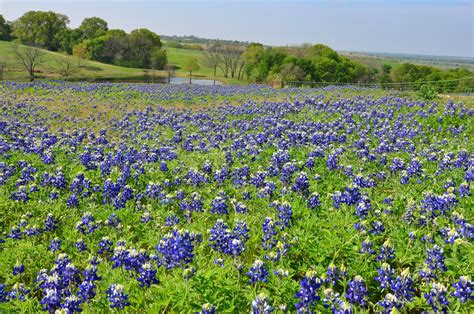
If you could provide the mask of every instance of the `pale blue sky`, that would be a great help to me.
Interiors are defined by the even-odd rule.
[[[186,0],[165,1],[139,0],[121,1],[117,0],[0,0],[0,13],[10,20],[16,19],[28,10],[51,10],[68,15],[71,21],[70,27],[77,27],[84,17],[99,16],[108,21],[110,28],[120,28],[129,31],[136,28],[145,27],[159,34],[174,35],[195,35],[201,37],[253,41],[271,45],[289,45],[307,42],[314,43],[324,43],[338,50],[409,53],[474,57],[474,0],[379,0],[301,0],[297,1],[285,0],[216,0],[212,1]]]

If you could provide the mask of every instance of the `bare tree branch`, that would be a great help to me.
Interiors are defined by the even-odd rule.
[[[65,56],[65,57],[60,59],[59,64],[60,68],[59,69],[59,73],[65,78],[72,76],[72,75],[75,71],[76,70],[73,64],[74,63],[71,57],[69,56]]]
[[[30,81],[34,81],[34,77],[35,71],[37,66],[43,62],[43,57],[44,53],[39,49],[35,47],[24,46],[20,47],[19,45],[15,44],[13,47],[15,55],[16,55],[27,72],[29,73]]]

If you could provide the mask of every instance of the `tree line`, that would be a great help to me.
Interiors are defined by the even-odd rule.
[[[65,15],[50,11],[28,11],[15,21],[8,22],[0,14],[0,40],[15,40],[20,43],[53,51],[61,51],[85,59],[89,59],[122,66],[153,69],[162,69],[167,63],[166,51],[162,47],[162,43],[159,35],[145,28],[133,30],[129,34],[119,29],[109,29],[106,21],[98,17],[85,18],[77,28],[68,28],[69,18]]]
[[[243,77],[247,80],[259,83],[276,81],[285,83],[290,82],[296,85],[303,85],[307,82],[317,82],[342,84],[346,83],[375,84],[384,87],[402,86],[407,83],[415,84],[425,82],[431,82],[439,92],[468,92],[474,90],[473,81],[474,73],[468,69],[460,68],[446,70],[430,66],[405,63],[395,65],[383,64],[380,68],[370,67],[341,55],[329,47],[321,44],[312,45],[306,44],[295,47],[265,47],[261,44],[253,43],[245,47],[240,54],[240,59],[236,64],[238,69],[239,77]],[[230,69],[224,58],[225,53],[220,58],[216,55],[214,65]],[[464,80],[467,76],[472,78],[469,80]],[[234,48],[234,55],[239,54]],[[213,52],[208,52],[209,59]]]

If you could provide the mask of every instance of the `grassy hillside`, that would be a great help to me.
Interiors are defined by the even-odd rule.
[[[143,78],[147,73],[142,69],[128,68],[106,64],[94,61],[84,60],[79,63],[78,58],[70,57],[73,61],[73,71],[72,78],[81,79],[136,79]],[[4,73],[4,79],[28,79],[28,74],[20,63],[13,50],[13,43],[10,42],[0,41],[0,56],[6,59],[6,67]],[[60,70],[61,64],[66,57],[64,54],[43,50],[43,61],[38,67],[37,76],[43,78],[61,78]],[[164,73],[156,73],[161,75],[164,76]]]
[[[213,70],[205,64],[204,59],[204,51],[186,49],[182,49],[167,47],[165,48],[167,52],[168,62],[172,65],[177,66],[177,73],[189,74],[184,70],[182,69],[187,60],[194,57],[197,58],[200,66],[200,70],[195,73],[196,76],[204,76],[209,77],[213,75]]]
[[[150,80],[152,75],[152,71],[142,69],[122,67],[89,60],[80,60],[74,57],[69,56],[73,62],[73,71],[72,75],[69,79],[92,80]],[[192,74],[194,76],[204,78],[213,78],[213,72],[211,68],[205,65],[204,58],[204,52],[195,50],[171,48],[167,47],[168,61],[173,65],[177,67],[176,76],[183,77],[187,77],[188,73],[182,69],[186,61],[190,58],[195,57],[198,59],[201,69]],[[6,65],[2,79],[28,80],[28,74],[21,64],[19,59],[15,55],[12,42],[0,41],[0,58],[6,58]],[[61,65],[67,56],[61,53],[43,50],[42,63],[38,66],[36,75],[38,78],[57,79],[63,78],[61,74]],[[155,71],[155,77],[165,77],[168,75],[163,71]],[[229,81],[222,77],[221,72],[214,78],[224,81]]]

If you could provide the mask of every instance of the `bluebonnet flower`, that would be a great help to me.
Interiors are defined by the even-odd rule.
[[[99,224],[95,221],[95,219],[91,213],[89,212],[85,212],[87,213],[84,213],[81,219],[81,221],[76,224],[76,229],[80,231],[83,234],[89,234],[94,232],[99,228]]]
[[[427,256],[426,263],[429,269],[433,270],[434,271],[438,270],[447,271],[446,267],[444,263],[445,258],[443,249],[437,245],[434,245],[432,249],[427,248]]]
[[[321,205],[321,203],[319,199],[319,195],[317,192],[313,192],[307,200],[307,207],[310,209],[315,209]]]
[[[362,198],[358,203],[356,207],[356,214],[362,219],[366,218],[368,215],[368,213],[371,209],[371,204],[370,200],[366,198]]]
[[[58,223],[56,219],[53,215],[54,214],[49,213],[46,217],[45,221],[45,225],[44,230],[47,231],[55,231],[57,228],[58,227]]]
[[[74,244],[74,245],[78,250],[80,252],[86,251],[87,250],[87,246],[83,239],[78,239]]]
[[[271,313],[275,310],[274,309],[268,302],[268,297],[266,294],[262,292],[253,300],[251,304],[252,310],[252,314],[267,314]]]
[[[3,303],[8,302],[9,297],[9,293],[6,290],[6,285],[4,284],[0,284],[0,303]]]
[[[390,239],[387,239],[383,244],[381,248],[380,254],[377,257],[377,261],[384,261],[395,258],[394,257],[394,250],[391,244],[391,243]]]
[[[210,212],[213,214],[220,214],[227,215],[229,214],[228,209],[227,203],[225,198],[218,196],[212,201],[211,208]]]
[[[206,303],[202,305],[201,312],[198,314],[214,314],[216,313],[216,309],[215,306],[209,303]]]
[[[196,241],[196,234],[191,233],[187,230],[183,230],[173,229],[173,231],[164,236],[156,248],[163,258],[163,261],[167,269],[181,266],[192,262],[194,255],[193,251],[194,247],[194,241]]]
[[[377,220],[373,222],[373,226],[372,229],[369,230],[369,233],[373,233],[374,234],[379,235],[385,231],[385,230],[384,226],[382,222]]]
[[[82,302],[93,299],[96,294],[95,291],[96,286],[93,282],[89,281],[83,281],[79,286],[79,290],[77,294],[81,301]]]
[[[76,195],[77,194],[73,194],[68,198],[67,202],[67,206],[70,207],[77,207],[79,204],[79,200]]]
[[[266,282],[269,274],[268,270],[265,268],[264,263],[262,260],[257,259],[254,263],[253,265],[247,273],[247,276],[251,279],[249,280],[250,284],[251,284],[259,282]]]
[[[384,309],[380,312],[383,314],[390,314],[394,313],[393,311],[397,309],[400,309],[403,305],[398,299],[396,296],[390,293],[387,293],[384,299],[384,300],[378,302],[377,304],[381,306]]]
[[[12,290],[9,295],[10,296],[10,300],[18,299],[22,301],[23,302],[25,301],[25,297],[30,293],[30,289],[26,287],[25,286],[23,283],[15,283],[15,284],[12,288]]]
[[[361,276],[357,275],[352,281],[349,281],[348,286],[347,292],[345,296],[348,301],[353,304],[360,304],[361,306],[365,306],[367,302],[368,291],[364,280]]]
[[[56,288],[45,288],[43,292],[43,298],[40,302],[44,311],[47,311],[51,313],[54,313],[56,309],[60,308],[61,300],[62,300],[61,295],[61,291]]]
[[[158,284],[159,282],[156,277],[157,272],[148,261],[140,267],[139,273],[139,277],[137,279],[140,283],[140,287],[150,287],[151,284]]]
[[[276,234],[277,236],[276,225],[274,222],[271,218],[267,217],[262,225],[263,235],[262,242],[262,246],[264,250],[270,250],[275,247],[277,243]]]
[[[32,226],[29,226],[25,228],[24,234],[27,236],[37,236],[41,233],[41,229],[36,225]]]
[[[80,306],[82,302],[81,299],[74,295],[69,295],[64,299],[64,303],[60,306],[68,312],[66,313],[82,312],[82,310]]]
[[[280,220],[275,223],[280,226],[280,230],[282,230],[286,227],[290,227],[290,221],[291,223],[293,213],[291,205],[289,203],[285,202],[281,203],[277,201],[273,202],[271,206],[277,207],[276,208],[278,212],[278,219]]]
[[[117,217],[116,213],[112,213],[105,222],[106,225],[113,227],[118,228],[121,222],[121,219]]]
[[[61,240],[59,238],[55,238],[50,241],[50,245],[48,246],[48,250],[55,252],[61,249]]]
[[[468,276],[460,276],[459,281],[457,282],[452,285],[456,290],[452,292],[451,293],[451,297],[452,296],[459,299],[462,303],[465,303],[470,300],[474,300],[473,290],[474,286],[473,282],[472,282]]]
[[[464,198],[472,195],[471,191],[470,193],[470,188],[469,183],[465,182],[464,182],[462,183],[461,183],[458,191],[461,198]]]
[[[124,286],[119,284],[111,284],[107,290],[106,291],[107,297],[110,304],[110,308],[124,309],[125,307],[131,305],[128,301],[128,295],[124,293]]]
[[[424,296],[427,301],[428,305],[430,305],[432,309],[434,312],[438,312],[447,313],[449,302],[446,297],[447,291],[446,287],[443,284],[439,283],[433,283],[431,287],[432,287],[429,293],[425,293]]]
[[[144,211],[140,219],[140,222],[144,223],[148,223],[149,222],[153,219],[152,215],[150,211]]]
[[[334,292],[333,289],[329,288],[324,290],[324,307],[330,309],[332,313],[339,314],[352,314],[352,309],[350,304],[341,300],[339,297],[339,294]]]
[[[98,270],[97,266],[95,265],[88,265],[83,271],[83,277],[84,281],[90,281],[88,282],[99,281],[103,279],[97,274]]]
[[[165,161],[161,161],[160,166],[160,171],[166,172],[167,170],[168,172],[168,167],[166,162]]]
[[[375,281],[379,282],[381,290],[382,289],[386,289],[391,286],[392,280],[393,282],[394,271],[389,264],[385,263],[384,262],[378,270],[377,269],[378,275],[374,277]]]
[[[173,214],[165,218],[165,226],[174,226],[179,224],[180,222],[180,218]]]
[[[413,286],[413,280],[410,276],[408,267],[400,273],[402,274],[398,276],[391,282],[391,287],[395,295],[398,299],[403,305],[405,299],[410,302],[412,301],[415,290]]]
[[[339,162],[337,154],[332,153],[328,155],[328,158],[326,162],[327,168],[330,170],[338,169],[338,162]]]
[[[312,312],[312,310],[315,305],[315,303],[321,299],[317,294],[319,289],[323,283],[321,279],[317,276],[315,271],[308,271],[302,280],[300,280],[300,284],[301,288],[295,295],[296,298],[299,299],[299,302],[295,304],[297,311],[297,313],[301,313]]]
[[[437,277],[436,272],[433,271],[427,267],[425,267],[419,271],[419,275],[421,279],[423,279],[427,282],[431,282],[431,280],[437,279]]]
[[[113,243],[110,239],[109,237],[102,237],[102,238],[98,245],[99,245],[99,248],[97,252],[99,254],[107,253],[111,253],[112,251],[112,247]]]
[[[238,202],[235,207],[235,211],[238,213],[244,214],[248,212],[248,209],[246,205],[241,202]]]
[[[289,275],[289,271],[281,268],[279,269],[277,269],[273,271],[274,275],[281,278],[286,277],[290,276]]]
[[[295,184],[292,188],[292,190],[296,191],[302,194],[303,195],[307,195],[309,192],[309,179],[307,174],[305,173],[307,172],[302,172],[298,173],[296,178],[295,180]]]
[[[348,274],[345,266],[343,265],[339,268],[333,264],[331,263],[328,267],[327,271],[326,272],[327,278],[326,276],[325,282],[330,284],[335,285],[337,284],[339,280],[343,280]]]
[[[376,254],[376,253],[373,249],[373,242],[369,239],[367,239],[362,242],[362,247],[360,251],[359,249],[359,253],[364,254],[364,253],[371,254]]]
[[[13,270],[13,275],[15,276],[20,274],[24,272],[24,265],[19,262],[17,262],[14,267]]]

